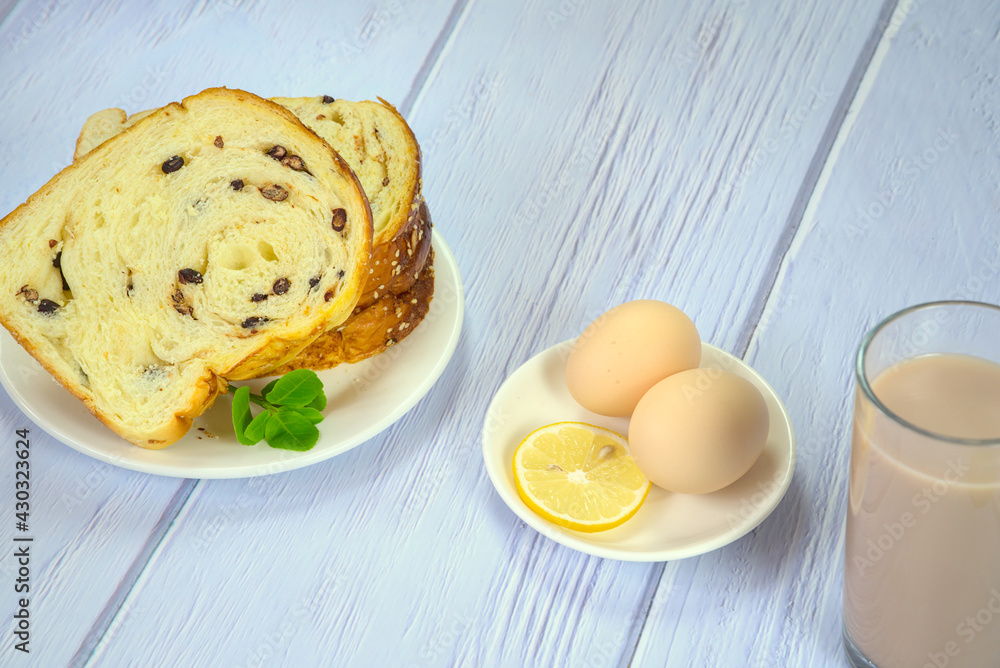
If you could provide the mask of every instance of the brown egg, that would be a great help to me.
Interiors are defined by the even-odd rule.
[[[567,362],[566,376],[567,386],[574,399],[589,411],[608,416],[629,416],[645,393],[658,382],[674,373],[698,367],[701,357],[701,341],[694,323],[680,310],[670,304],[653,300],[639,300],[625,303],[612,309],[595,320],[576,341]]]
[[[728,486],[744,475],[758,459],[766,443],[769,430],[769,415],[764,397],[750,381],[727,371],[700,368],[677,373],[658,383],[641,398],[631,418],[628,436],[631,451],[640,470],[656,485],[673,492],[699,494],[712,492]]]

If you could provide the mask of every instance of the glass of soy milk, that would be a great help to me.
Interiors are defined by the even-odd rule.
[[[974,302],[939,302],[912,307],[887,318],[866,335],[858,352],[847,522],[844,582],[844,645],[851,665],[857,668],[984,668],[1000,666],[1000,307]]]

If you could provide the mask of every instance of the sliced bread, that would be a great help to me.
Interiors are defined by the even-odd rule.
[[[297,354],[323,332],[351,316],[369,275],[372,229],[370,209],[361,186],[344,160],[283,107],[240,90],[211,89],[154,111],[74,162],[0,222],[0,257],[17,259],[0,264],[0,322],[48,371],[109,427],[134,444],[157,449],[178,440],[230,381],[262,375]]]
[[[393,341],[399,341],[418,325],[433,294],[433,283],[406,298],[408,304],[415,297],[427,303],[412,312],[418,317],[401,330],[389,332],[401,323],[381,314],[397,311],[386,307],[398,296],[406,294],[422,271],[431,250],[431,221],[421,194],[420,149],[414,134],[398,111],[384,100],[353,102],[328,96],[271,99],[289,109],[339,153],[356,173],[370,202],[373,218],[373,253],[365,286],[351,319],[359,319],[357,326],[339,326],[326,337],[320,337],[307,352],[281,368],[286,371],[296,368],[326,369],[343,362],[356,362],[382,351]],[[129,116],[121,109],[108,109],[96,113],[87,120],[77,141],[76,157],[82,156],[110,137],[130,127],[151,112],[142,110]],[[370,334],[380,328],[386,335],[380,339]]]
[[[428,312],[434,292],[433,248],[430,253],[420,265],[406,291],[399,293],[385,291],[373,302],[363,308],[357,307],[353,315],[341,325],[319,336],[314,342],[284,365],[272,371],[271,375],[279,375],[295,369],[304,368],[319,370],[328,369],[343,363],[355,363],[382,352],[406,338],[423,319]],[[430,222],[418,229],[429,232],[423,237],[429,239]],[[406,271],[417,263],[412,261]]]

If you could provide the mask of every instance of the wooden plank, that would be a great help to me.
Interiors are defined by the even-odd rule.
[[[114,105],[133,111],[179,99],[213,84],[247,88],[261,94],[306,95],[325,93],[360,99],[381,96],[398,103],[403,100],[447,18],[452,4],[392,0],[331,10],[327,3],[242,2],[227,0],[212,3],[118,2],[89,5],[60,2],[19,3],[0,27],[0,65],[8,79],[0,94],[6,125],[0,149],[8,157],[0,199],[0,211],[10,211],[70,161],[77,132],[89,113]],[[191,493],[196,482],[148,476],[100,464],[52,440],[36,427],[0,391],[0,434],[6,444],[16,428],[32,427],[32,525],[36,541],[33,547],[31,613],[33,617],[31,655],[24,657],[5,642],[0,649],[2,665],[82,665],[99,639],[112,642],[126,619],[140,619],[146,631],[159,622],[125,597],[157,552],[162,538]],[[13,441],[0,455],[8,490],[13,490]],[[0,579],[11,587],[16,564],[7,557],[0,562]],[[14,529],[13,518],[0,524],[0,540],[9,546]],[[222,527],[198,525],[194,529],[211,536]],[[267,574],[267,566],[257,564],[251,572]],[[25,382],[51,382],[41,377]]]
[[[11,589],[6,614],[13,615],[15,601],[27,597],[31,632],[28,656],[16,651],[11,636],[0,647],[0,662],[4,665],[66,665],[108,602],[125,596],[117,591],[120,583],[152,547],[154,529],[174,512],[184,488],[181,481],[142,475],[97,462],[52,440],[23,415],[4,392],[0,392],[0,433],[3,445],[0,461],[10,509],[0,526],[0,541],[9,548],[0,563],[0,580]],[[27,532],[16,531],[14,511],[15,430],[28,429],[30,446],[30,511]],[[31,537],[27,580],[18,584],[27,585],[28,591],[14,592],[16,578],[26,578],[14,556],[13,537]],[[33,382],[55,382],[41,377]]]
[[[402,422],[378,439],[324,465],[271,478],[256,492],[251,482],[219,481],[201,485],[125,604],[144,614],[124,614],[113,640],[98,646],[95,664],[147,664],[169,643],[180,664],[210,654],[246,665],[329,662],[344,665],[612,665],[629,658],[661,570],[655,566],[599,560],[562,548],[522,525],[491,490],[479,453],[484,407],[505,376],[534,353],[581,330],[589,319],[617,302],[640,297],[666,298],[691,312],[707,340],[732,350],[745,345],[744,321],[758,318],[753,295],[776,271],[775,256],[797,192],[878,12],[867,3],[745,6],[719,1],[688,8],[668,3],[506,3],[483,0],[465,6],[414,102],[410,118],[425,149],[425,192],[439,230],[456,249],[469,296],[468,326],[455,358],[438,385]],[[672,577],[684,606],[708,607],[693,560]],[[208,527],[225,524],[196,560],[190,553]],[[719,575],[729,586],[739,587],[742,569]],[[656,632],[683,634],[685,622]]]
[[[552,28],[542,60],[553,60],[551,71],[505,69],[507,59],[524,47],[502,33],[476,38],[501,52],[500,58],[487,51],[471,73],[448,79],[463,94],[441,99],[426,92],[417,102],[415,124],[449,147],[447,164],[434,165],[434,153],[428,151],[428,187],[462,198],[451,205],[462,217],[455,236],[468,240],[460,249],[471,294],[490,295],[490,284],[501,283],[494,303],[484,307],[477,358],[485,368],[469,390],[487,399],[503,377],[539,349],[573,335],[605,308],[630,298],[653,297],[675,302],[694,316],[706,340],[736,351],[747,345],[742,322],[760,312],[752,300],[758,285],[775,270],[769,266],[810,159],[878,13],[873,7],[809,8],[756,7],[754,16],[739,5],[720,4],[683,10],[645,7],[648,12],[676,12],[680,15],[634,15],[620,7],[602,16],[590,5],[549,26],[542,11],[517,17],[517,30]],[[503,573],[477,602],[485,611],[480,618],[516,620],[473,638],[458,656],[474,664],[499,655],[511,664],[611,665],[628,658],[649,601],[645,583],[660,572],[638,573],[628,565],[605,563],[595,579],[579,585],[634,601],[629,613],[595,595],[569,614],[559,610],[578,582],[559,581],[561,572],[585,558],[557,547],[546,570],[557,575],[550,589],[513,548],[502,556]],[[712,605],[702,598],[693,569],[697,559],[669,577],[681,594],[671,602],[684,606]],[[587,86],[568,74],[581,64],[568,62],[577,54],[596,52],[606,58]],[[488,244],[476,245],[464,222],[470,219],[491,229]],[[685,633],[683,620],[668,629],[653,628],[662,638]],[[479,169],[455,168],[455,155],[463,162],[478,153]],[[721,570],[736,587],[741,570]],[[704,665],[726,665],[743,659],[736,653],[730,659]],[[753,617],[761,600],[740,609]],[[501,17],[491,16],[482,25],[498,26]],[[500,186],[483,174],[502,173]],[[435,170],[447,180],[435,186]],[[505,575],[519,566],[523,575]]]
[[[1000,303],[1000,150],[996,113],[1000,100],[993,76],[1000,58],[1000,9],[984,1],[959,7],[937,2],[901,3],[888,24],[892,37],[876,54],[837,142],[784,262],[746,357],[787,400],[801,443],[796,478],[787,498],[751,539],[685,568],[696,568],[695,584],[703,594],[677,602],[679,575],[663,583],[655,599],[665,603],[650,616],[634,665],[718,665],[719,656],[743,656],[747,665],[843,666],[840,643],[843,545],[853,384],[853,358],[863,333],[883,317],[905,306],[937,299],[958,298]]]
[[[378,95],[396,104],[402,103],[451,9],[451,2],[418,3],[413,0],[382,0],[366,5],[333,8],[317,0],[289,4],[266,0],[236,0],[134,3],[120,0],[84,7],[58,1],[18,4],[0,29],[0,61],[7,78],[0,97],[9,131],[0,141],[6,155],[32,156],[19,161],[16,176],[0,194],[0,211],[10,211],[69,162],[80,126],[92,112],[117,106],[131,112],[175,101],[213,85],[242,88],[264,96],[329,94],[350,99],[373,99]]]

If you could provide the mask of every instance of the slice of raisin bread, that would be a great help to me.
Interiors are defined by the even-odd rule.
[[[394,107],[385,101],[353,102],[328,96],[271,99],[289,109],[339,153],[357,174],[371,205],[373,217],[373,254],[366,283],[352,319],[359,317],[366,327],[344,327],[312,343],[308,353],[290,361],[282,370],[298,368],[326,369],[346,361],[355,362],[383,351],[392,339],[400,340],[419,324],[419,318],[398,333],[386,335],[380,342],[370,335],[379,319],[376,315],[396,311],[386,307],[397,296],[407,293],[423,269],[431,248],[431,222],[421,194],[420,149],[412,130]],[[96,113],[87,120],[77,141],[76,157],[83,155],[110,137],[126,129],[151,112],[143,111],[127,116],[122,109],[108,109]],[[434,290],[431,281],[431,290],[423,289],[417,293],[426,303],[413,313],[425,313]],[[394,317],[385,317],[381,330],[387,331],[398,325]],[[368,313],[381,299],[384,303]]]
[[[372,229],[370,209],[361,186],[345,161],[286,109],[241,90],[211,89],[153,112],[68,166],[0,223],[0,257],[18,259],[0,264],[0,321],[29,352],[103,422],[128,441],[157,449],[178,440],[229,381],[257,376],[281,364],[352,313],[368,276]]]
[[[310,128],[326,141],[344,158],[359,177],[371,205],[373,217],[373,264],[361,305],[374,302],[373,294],[379,285],[390,285],[401,273],[393,263],[398,246],[391,249],[385,246],[401,235],[410,231],[407,227],[417,221],[421,201],[420,148],[411,129],[397,110],[385,101],[367,101],[355,102],[324,96],[295,98],[274,97],[270,99],[291,110]],[[409,284],[400,286],[399,293],[408,289]]]
[[[341,325],[323,334],[299,354],[271,373],[276,376],[298,368],[319,370],[331,368],[342,363],[355,363],[382,352],[408,336],[427,314],[434,292],[433,248],[420,267],[408,289],[399,294],[390,291],[382,293],[377,300],[364,308],[358,307],[352,316]]]

